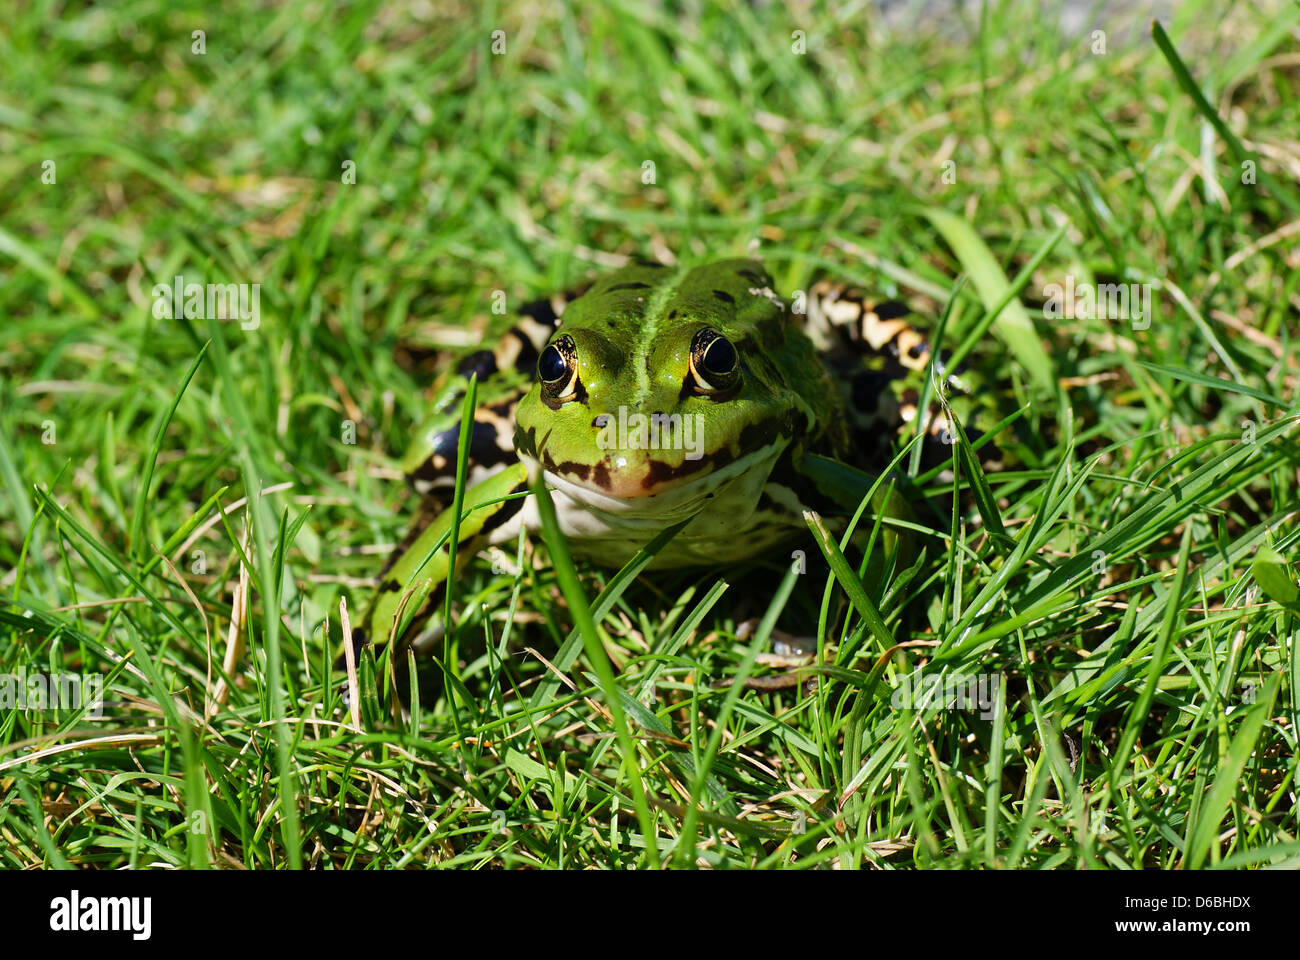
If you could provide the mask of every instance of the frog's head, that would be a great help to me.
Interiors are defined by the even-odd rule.
[[[681,272],[651,264],[627,267],[597,283],[565,310],[563,321],[539,356],[536,382],[516,410],[515,447],[526,464],[544,469],[549,484],[591,505],[649,511],[668,501],[696,500],[751,469],[766,473],[784,448],[818,429],[826,414],[829,385],[807,339],[789,327],[790,319],[761,263],[733,259]]]

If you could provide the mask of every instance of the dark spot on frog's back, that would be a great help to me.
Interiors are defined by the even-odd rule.
[[[781,430],[782,422],[765,421],[760,423],[749,425],[742,430],[739,437],[739,444],[742,451],[747,453],[768,445],[773,441]]]
[[[853,407],[865,413],[874,413],[879,404],[880,397],[889,389],[892,379],[888,374],[880,371],[861,371],[853,377],[851,385],[851,400]]]
[[[612,292],[626,290],[649,289],[650,285],[643,282],[626,282],[613,285],[607,288],[605,292]]]
[[[761,287],[770,287],[771,283],[770,278],[756,270],[749,268],[736,271],[738,276],[756,286]]]
[[[353,627],[352,636],[350,641],[352,645],[354,656],[359,659],[364,648],[368,643],[368,631],[363,627]]]
[[[769,420],[749,425],[742,430],[739,437],[739,444],[742,454],[747,454],[771,444],[779,438],[791,439],[803,433],[806,426],[806,419],[795,411],[790,411],[777,420]]]
[[[565,461],[556,465],[555,472],[562,474],[575,476],[585,482],[592,471],[592,466],[573,461]]]
[[[480,531],[480,536],[491,532],[504,524],[518,513],[522,508],[524,502],[522,497],[504,501],[498,510],[489,517]],[[509,493],[513,495],[527,491],[527,482],[516,485]]]
[[[537,446],[536,427],[530,427],[526,432],[521,430],[517,426],[514,437],[514,445],[516,449],[535,458],[537,454]]]
[[[410,480],[431,481],[436,481],[450,474],[447,470],[438,468],[433,456],[429,456],[422,461],[410,475]]]
[[[483,350],[469,354],[458,363],[457,372],[461,375],[467,377],[476,374],[479,383],[498,372],[498,365],[493,351]]]
[[[540,323],[553,325],[557,324],[559,319],[551,302],[547,299],[538,299],[524,304],[519,310],[522,315],[530,317]]]
[[[730,304],[734,304],[735,301],[732,295],[724,291],[714,289],[713,293],[716,298],[721,301]]]
[[[436,435],[431,446],[431,454],[415,472],[414,476],[420,479],[433,480],[445,474],[453,476],[457,459],[460,435],[460,424],[456,425]],[[510,459],[510,453],[499,445],[497,431],[491,423],[474,420],[468,453],[469,461],[486,467],[506,462]],[[442,457],[445,462],[450,465],[447,471],[437,469],[433,464],[435,457]]]

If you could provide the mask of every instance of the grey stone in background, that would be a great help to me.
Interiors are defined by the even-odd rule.
[[[1178,0],[1052,0],[1038,4],[1044,20],[1058,20],[1063,37],[1077,37],[1102,28],[1117,39],[1146,32],[1149,21],[1154,18],[1166,23],[1179,6]],[[955,37],[978,33],[982,0],[876,0],[873,4],[880,18],[881,26],[891,33],[911,34],[922,30],[946,37]],[[1225,12],[1233,0],[1224,0]]]

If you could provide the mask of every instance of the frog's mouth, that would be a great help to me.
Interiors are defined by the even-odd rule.
[[[544,467],[525,453],[520,454],[531,473],[541,467],[548,486],[593,509],[612,514],[652,514],[657,517],[686,516],[705,506],[709,498],[732,481],[749,474],[766,473],[788,444],[788,438],[782,437],[738,457],[730,457],[727,450],[698,461],[688,461],[692,468],[686,472],[658,461],[650,461],[639,469],[624,467],[601,472],[596,468],[574,469],[577,464],[547,462]]]

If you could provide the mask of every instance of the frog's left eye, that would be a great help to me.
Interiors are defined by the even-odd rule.
[[[545,383],[556,383],[565,379],[569,373],[567,361],[555,345],[549,345],[543,352],[539,358],[538,367],[539,376]]]
[[[727,338],[711,328],[704,328],[698,332],[692,340],[689,364],[694,392],[706,395],[716,395],[726,393],[736,387],[740,378],[739,356],[735,347]]]
[[[575,343],[569,335],[562,335],[544,349],[538,358],[537,371],[542,387],[542,395],[549,405],[555,406],[577,398],[580,387]]]

